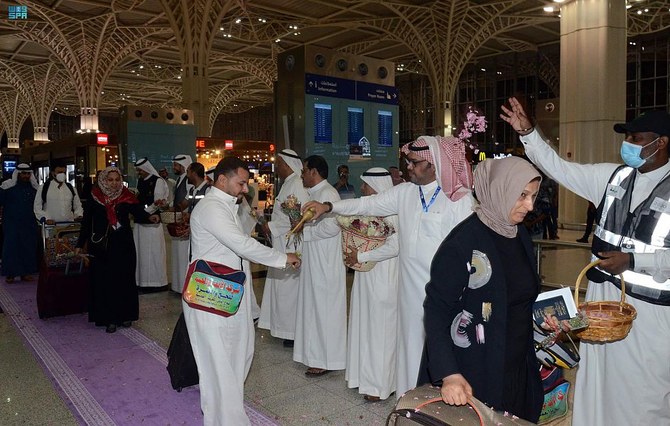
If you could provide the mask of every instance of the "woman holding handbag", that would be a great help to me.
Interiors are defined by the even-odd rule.
[[[79,253],[86,246],[90,262],[89,313],[89,322],[95,322],[96,326],[106,326],[106,332],[113,334],[118,326],[130,327],[131,323],[138,319],[139,309],[138,293],[135,279],[136,255],[132,231],[130,224],[130,216],[156,223],[160,221],[159,215],[149,215],[139,203],[137,199],[128,189],[124,187],[120,170],[115,167],[109,167],[100,172],[96,186],[92,189],[90,198],[84,206],[84,213],[76,252]]]

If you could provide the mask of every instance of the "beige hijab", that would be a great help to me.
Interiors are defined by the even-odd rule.
[[[474,174],[475,195],[479,203],[474,209],[480,220],[495,232],[507,238],[514,238],[517,233],[517,225],[509,222],[509,214],[516,203],[527,184],[536,178],[541,177],[538,171],[527,161],[518,157],[509,157],[501,159],[490,159],[478,164]]]

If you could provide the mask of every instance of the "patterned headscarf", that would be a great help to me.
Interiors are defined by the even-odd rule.
[[[510,212],[516,203],[527,184],[536,178],[541,177],[538,171],[527,161],[518,157],[508,157],[500,159],[489,159],[479,164],[475,171],[474,178],[475,194],[479,203],[474,209],[480,220],[498,234],[508,238],[514,238],[517,233],[517,224],[510,224],[509,217]]]
[[[121,178],[121,171],[116,167],[110,166],[101,171],[98,176],[97,182],[97,186],[92,189],[91,194],[94,200],[105,207],[106,211],[106,216],[110,225],[115,227],[118,223],[118,219],[116,215],[116,206],[121,203],[127,203],[131,204],[138,203],[137,198],[123,185],[117,190],[112,189],[107,182],[108,175],[111,173],[118,173]]]
[[[465,145],[460,139],[451,136],[447,137],[439,136],[419,136],[417,140],[403,146],[401,150],[405,155],[411,151],[435,166],[436,178],[443,191],[453,202],[458,200],[470,192],[473,180],[471,168],[465,157]]]

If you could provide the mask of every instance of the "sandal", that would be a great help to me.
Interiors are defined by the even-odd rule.
[[[364,394],[364,400],[367,402],[376,403],[374,402],[379,402],[381,401],[380,397],[366,394],[365,396]]]
[[[311,377],[316,377],[324,375],[330,372],[330,370],[323,369],[317,368],[308,368],[306,372],[305,370],[305,375]]]
[[[13,277],[8,277],[10,276],[6,277],[6,283],[11,283],[15,282],[15,278]]]

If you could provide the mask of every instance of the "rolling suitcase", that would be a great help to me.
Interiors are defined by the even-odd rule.
[[[450,406],[441,401],[440,388],[428,385],[423,385],[405,393],[397,402],[395,408],[389,415],[387,419],[387,426],[414,426],[418,425],[435,426],[491,426],[534,425],[528,421],[506,414],[494,411],[476,398],[472,398],[468,405],[460,406]]]
[[[69,223],[64,226],[60,225],[54,226],[42,225],[42,236],[44,253],[40,265],[36,297],[39,317],[43,319],[51,317],[87,312],[88,308],[89,276],[83,258],[75,256],[74,252],[80,229],[79,224]]]
[[[167,369],[170,377],[172,387],[179,393],[183,388],[195,385],[199,383],[199,379],[196,362],[193,353],[185,321],[184,315],[182,312],[175,326],[169,347],[167,351],[168,361]]]

